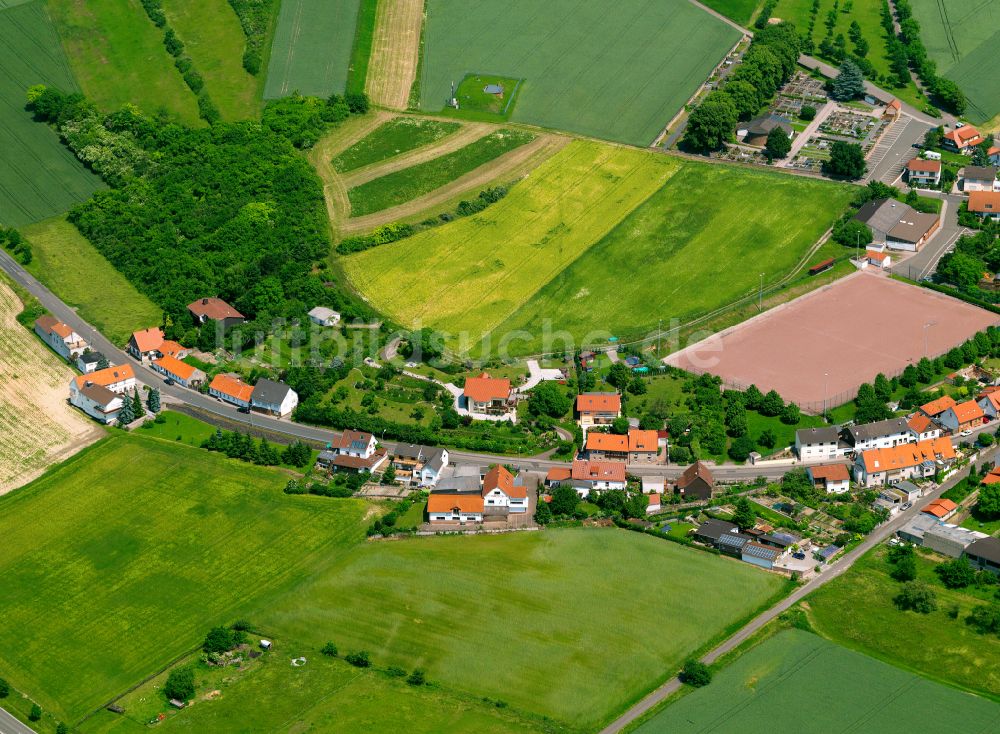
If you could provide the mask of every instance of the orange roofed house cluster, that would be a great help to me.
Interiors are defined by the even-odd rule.
[[[531,493],[524,475],[515,476],[504,466],[494,465],[484,473],[460,471],[441,479],[428,497],[427,510],[428,519],[431,524],[457,524],[480,523],[491,519],[506,520],[511,513],[517,515],[529,513]]]
[[[623,435],[593,431],[588,432],[585,445],[586,454],[589,459],[599,461],[624,461],[631,464],[652,464],[660,462],[659,439],[658,431],[652,430],[630,429],[627,435]]]

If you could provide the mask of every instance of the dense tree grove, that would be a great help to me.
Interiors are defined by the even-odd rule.
[[[859,144],[846,142],[837,140],[833,143],[830,149],[830,159],[823,162],[823,169],[825,173],[853,180],[862,178],[867,170],[864,152]]]
[[[942,257],[935,274],[936,281],[954,286],[959,290],[976,298],[995,303],[1000,299],[1000,294],[993,290],[981,288],[983,272],[995,273],[1000,271],[1000,226],[993,224],[984,224],[982,230],[973,235],[965,235],[959,238],[953,250]]]
[[[244,69],[252,75],[256,76],[261,70],[263,56],[271,10],[274,0],[228,0],[238,17],[247,40],[242,61]]]
[[[710,93],[690,115],[683,142],[686,147],[694,151],[705,152],[718,149],[733,138],[737,121],[750,119],[794,73],[800,49],[800,41],[791,23],[766,25],[756,32],[750,47],[723,87]]]
[[[33,255],[30,244],[27,240],[23,238],[18,230],[11,228],[7,228],[0,225],[0,247],[6,250],[24,265],[30,264],[33,258]]]
[[[37,86],[29,91],[29,106],[38,119],[54,124],[68,146],[112,187],[72,209],[68,217],[108,260],[177,322],[190,323],[185,305],[204,296],[217,296],[231,303],[253,322],[244,331],[268,332],[275,318],[304,318],[306,311],[317,305],[330,306],[348,317],[370,317],[370,311],[312,270],[327,257],[330,247],[321,184],[314,171],[275,127],[255,122],[226,123],[196,130],[153,119],[128,106],[104,116],[80,95]]]

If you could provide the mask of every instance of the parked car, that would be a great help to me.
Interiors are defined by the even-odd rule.
[[[172,378],[168,377],[164,379],[164,383],[169,386],[171,386],[175,384],[175,380]]]
[[[248,414],[251,412],[249,407],[247,406],[238,406],[237,411],[241,413]]]
[[[805,560],[806,556],[804,552],[796,552],[794,553],[793,554],[793,558],[800,560]]]
[[[966,437],[971,435],[973,431],[968,429],[963,431],[958,434],[962,437]]]

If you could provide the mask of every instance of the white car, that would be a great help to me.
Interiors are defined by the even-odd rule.
[[[962,437],[966,437],[972,434],[972,431],[967,429],[967,430],[962,431],[959,435]]]

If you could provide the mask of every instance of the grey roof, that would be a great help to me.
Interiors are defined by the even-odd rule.
[[[897,531],[897,535],[904,533],[913,537],[922,539],[926,532],[939,524],[938,519],[930,515],[923,514],[917,516]]]
[[[790,545],[799,542],[800,538],[788,533],[776,532],[771,534],[771,538],[786,542]]]
[[[438,473],[445,467],[445,453],[443,449],[437,448],[435,449],[431,449],[431,453],[427,454],[425,460],[425,467],[437,473]]]
[[[109,405],[114,399],[119,397],[119,395],[105,387],[91,382],[86,382],[79,392],[98,405],[105,406]]]
[[[747,123],[746,128],[751,136],[756,136],[765,135],[769,134],[772,129],[779,127],[789,134],[791,134],[793,129],[788,118],[773,114],[767,114],[756,118]]]
[[[398,444],[394,453],[397,458],[403,458],[419,460],[423,457],[426,450],[425,446],[414,444]]]
[[[79,355],[78,360],[79,360],[86,364],[95,363],[99,362],[100,360],[104,358],[102,353],[98,352],[90,351]]]
[[[964,549],[966,554],[989,561],[993,563],[1000,564],[1000,539],[993,537],[979,538]]]
[[[838,546],[834,545],[831,545],[817,552],[817,555],[824,560],[827,560],[833,556],[842,549]]]
[[[860,208],[854,219],[863,222],[877,232],[887,233],[903,219],[918,213],[913,208],[902,202],[889,198],[872,200]]]
[[[328,463],[333,461],[339,454],[337,452],[325,450],[318,453],[317,460],[324,463]]]
[[[257,382],[251,394],[251,400],[255,402],[271,405],[280,405],[291,389],[288,385],[265,378],[261,378]]]
[[[717,540],[724,534],[731,533],[735,533],[738,528],[735,524],[726,521],[715,519],[710,519],[697,528],[694,534],[700,537],[708,538],[712,540]]]
[[[848,428],[847,432],[855,443],[898,433],[908,433],[908,426],[906,418],[894,418],[872,423],[859,425]]]
[[[928,529],[924,534],[924,537],[931,536],[961,543],[967,546],[978,539],[983,539],[989,537],[984,534],[976,531],[972,531],[952,524],[939,524],[939,523]]]
[[[481,493],[481,486],[479,476],[452,476],[441,479],[433,492],[441,494]]]
[[[909,494],[915,492],[919,494],[920,492],[920,488],[912,482],[906,481],[899,481],[895,486],[899,489],[903,490]]]
[[[782,554],[778,549],[764,546],[750,542],[745,545],[742,550],[743,555],[774,561]]]
[[[939,215],[928,213],[915,212],[907,215],[888,231],[888,236],[894,240],[913,243],[919,242],[939,221]]]
[[[979,166],[966,166],[964,170],[964,177],[967,179],[971,179],[992,181],[996,178],[997,168],[991,166],[987,167]]]
[[[730,547],[738,549],[742,549],[746,544],[752,540],[751,536],[737,533],[723,533],[718,539],[718,545]]]
[[[796,431],[796,439],[799,444],[807,445],[821,443],[837,443],[840,438],[840,428],[835,426],[800,429]]]

